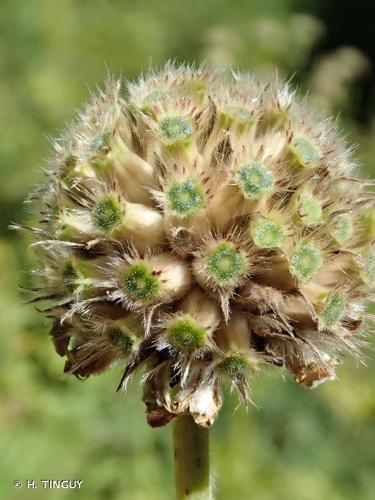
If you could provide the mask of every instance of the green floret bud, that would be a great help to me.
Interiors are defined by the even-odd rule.
[[[189,178],[182,182],[173,184],[167,191],[166,195],[170,207],[175,213],[181,216],[187,216],[192,214],[201,208],[204,203],[204,194],[202,190],[198,185],[194,179]]]
[[[320,159],[321,154],[319,150],[316,145],[304,136],[296,136],[293,140],[291,147],[291,151],[299,165],[304,167]]]
[[[168,117],[161,121],[159,125],[160,131],[162,135],[167,141],[171,143],[183,141],[189,138],[193,131],[192,125],[190,120],[188,117],[180,116],[171,116],[173,117]]]
[[[121,221],[122,217],[122,210],[120,205],[118,201],[112,196],[108,196],[97,203],[94,208],[92,216],[95,226],[99,229],[104,233],[108,233],[112,231]]]
[[[292,256],[290,260],[290,264],[292,272],[294,273],[299,280],[304,281],[309,280],[317,271],[323,263],[323,258],[321,250],[318,246],[311,242],[305,241],[300,244],[295,251]]]
[[[111,344],[119,351],[123,354],[128,354],[132,349],[134,342],[134,340],[119,327],[113,327],[108,329],[107,334],[108,339]]]
[[[218,364],[217,368],[226,375],[227,375],[231,378],[243,377],[249,368],[249,362],[247,358],[243,356],[239,355],[230,355],[223,361]]]
[[[237,181],[240,186],[244,196],[247,198],[258,198],[263,194],[272,190],[274,183],[273,173],[262,165],[260,162],[253,161],[239,168],[236,173],[236,177]]]
[[[263,220],[259,220],[255,225],[252,231],[252,235],[255,245],[261,248],[280,248],[283,244],[285,240],[286,235],[284,227],[280,224],[270,219]]]
[[[331,223],[330,233],[334,240],[340,245],[345,244],[349,240],[353,233],[353,229],[352,218],[349,214],[345,213],[343,214],[339,214],[335,216]]]
[[[168,339],[171,345],[176,348],[185,351],[190,351],[198,349],[204,346],[206,342],[206,333],[204,329],[199,327],[191,318],[183,318],[178,320],[168,327],[167,332]]]
[[[336,325],[342,317],[345,311],[346,307],[346,302],[342,294],[337,292],[333,292],[327,297],[322,313],[322,318],[323,322],[326,327],[332,327]]]
[[[234,244],[223,242],[216,246],[214,250],[209,255],[207,261],[207,269],[216,282],[221,285],[225,285],[235,281],[247,271],[247,260],[245,256],[235,248]]]
[[[122,287],[125,293],[134,300],[138,300],[143,302],[147,302],[153,299],[158,293],[160,286],[159,280],[155,277],[145,264],[141,263],[130,265],[128,270],[123,273],[121,280]]]
[[[303,220],[304,224],[308,226],[316,225],[321,222],[322,212],[322,204],[320,200],[311,193],[304,193],[301,198],[301,204],[299,210],[299,214]]]

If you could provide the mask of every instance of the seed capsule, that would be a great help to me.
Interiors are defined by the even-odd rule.
[[[226,285],[231,283],[235,283],[237,279],[247,271],[248,265],[246,257],[242,252],[237,250],[233,244],[225,242],[222,242],[212,249],[207,258],[207,269],[210,276],[218,285]]]
[[[128,354],[132,350],[134,343],[134,339],[123,331],[120,327],[112,327],[108,329],[107,334],[109,340],[111,344],[123,354]]]
[[[320,158],[321,154],[318,148],[311,140],[306,137],[299,135],[294,137],[291,145],[290,150],[298,166],[303,167],[309,167],[315,164]]]
[[[188,316],[184,316],[169,324],[167,331],[167,337],[171,345],[179,350],[188,351],[199,349],[205,345],[206,339],[206,333],[204,329],[199,327],[193,319]]]
[[[299,215],[301,219],[306,226],[312,226],[317,224],[321,222],[322,214],[322,205],[319,199],[311,193],[305,191],[301,196],[299,211]]]
[[[348,214],[344,213],[345,214],[339,214],[334,217],[330,225],[330,233],[334,240],[340,245],[344,245],[349,239],[352,235],[353,231],[352,217]]]
[[[302,281],[306,281],[312,278],[314,274],[318,271],[323,262],[323,257],[320,248],[312,242],[306,241],[298,245],[295,251],[290,258],[290,263],[291,269],[298,279]]]
[[[345,312],[346,307],[346,303],[344,297],[341,293],[337,292],[333,292],[327,297],[321,314],[323,325],[328,328],[336,326],[339,321],[342,317]]]
[[[169,144],[180,142],[187,140],[192,134],[193,130],[191,122],[188,117],[180,116],[171,116],[162,120],[159,125],[162,138]]]
[[[261,248],[281,248],[285,240],[286,236],[286,232],[282,225],[279,223],[270,219],[262,219],[257,221],[251,231],[252,235],[255,245]]]
[[[174,183],[167,191],[167,198],[170,209],[177,215],[182,217],[191,215],[204,206],[204,194],[202,190],[194,179],[189,178],[180,183]]]
[[[244,196],[249,199],[254,198],[258,198],[264,194],[272,190],[274,183],[273,173],[259,162],[253,161],[238,168],[236,174],[236,179],[241,189]]]
[[[111,196],[107,196],[96,204],[93,211],[93,218],[95,226],[99,229],[105,233],[108,233],[114,229],[121,221],[123,213],[122,209],[119,203],[115,198]]]

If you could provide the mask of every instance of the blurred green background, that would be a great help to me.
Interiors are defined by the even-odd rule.
[[[48,325],[32,308],[20,305],[23,299],[16,286],[25,282],[32,260],[25,237],[7,230],[8,223],[27,219],[27,208],[21,203],[35,182],[41,180],[43,163],[51,152],[50,138],[59,135],[65,123],[74,118],[75,111],[105,79],[108,72],[134,79],[149,63],[162,64],[165,60],[188,61],[208,60],[255,72],[265,77],[277,70],[310,94],[310,99],[338,114],[343,128],[359,146],[357,152],[365,176],[374,176],[375,136],[374,81],[375,43],[369,1],[304,0],[191,0],[187,2],[167,0],[2,0],[0,6],[0,322],[1,326],[0,497],[6,499],[54,499],[165,500],[174,498],[170,427],[154,430],[146,426],[138,381],[134,382],[127,394],[115,394],[122,367],[83,382],[61,376],[63,361],[56,356],[47,335]],[[339,379],[309,392],[272,369],[250,382],[257,407],[237,408],[237,399],[229,396],[211,435],[218,500],[337,500],[348,499],[369,500],[375,497],[375,353],[367,350],[367,368],[350,358],[338,369]],[[14,490],[13,479],[83,479],[82,490]]]

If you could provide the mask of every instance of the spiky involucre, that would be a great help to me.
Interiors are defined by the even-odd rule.
[[[343,350],[358,354],[367,318],[363,308],[371,296],[375,276],[373,241],[375,230],[373,193],[365,188],[370,182],[355,178],[356,164],[332,121],[312,113],[310,106],[276,78],[268,85],[260,83],[252,75],[234,74],[231,70],[167,65],[162,71],[152,71],[122,92],[120,82],[110,80],[104,91],[95,96],[63,139],[56,142],[55,155],[44,182],[33,194],[42,202],[40,228],[32,228],[40,268],[35,271],[37,296],[32,301],[49,301],[43,312],[54,320],[51,336],[58,354],[66,357],[65,372],[84,378],[120,361],[127,364],[119,387],[123,387],[136,369],[144,368],[144,399],[150,425],[163,425],[181,413],[190,413],[199,425],[211,426],[222,403],[221,384],[226,381],[237,388],[244,402],[249,400],[247,377],[266,362],[288,370],[298,382],[310,387],[335,376],[335,367]]]

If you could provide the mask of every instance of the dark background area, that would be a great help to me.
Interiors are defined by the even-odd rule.
[[[326,28],[326,35],[319,43],[313,51],[309,63],[320,55],[333,50],[342,46],[350,46],[355,47],[367,57],[370,63],[370,67],[366,75],[362,77],[358,83],[358,92],[359,96],[356,107],[353,111],[353,119],[368,127],[371,123],[373,112],[375,95],[374,91],[375,73],[375,32],[373,21],[374,4],[369,0],[348,1],[332,0],[328,1],[322,0],[316,0],[312,3],[308,0],[297,0],[294,4],[297,9],[301,8],[322,20]]]

